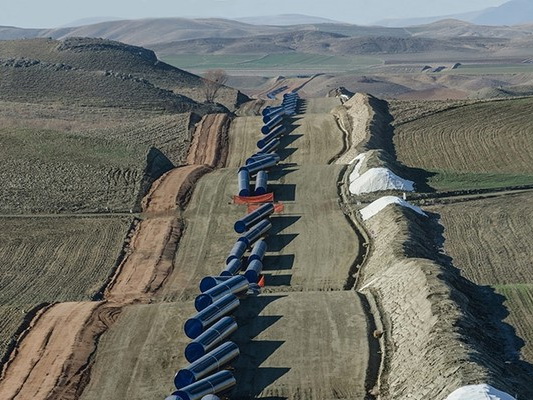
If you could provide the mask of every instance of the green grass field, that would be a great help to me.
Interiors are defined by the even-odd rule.
[[[457,69],[453,70],[446,70],[440,73],[442,74],[459,75],[479,75],[502,74],[533,73],[533,64],[529,64],[467,64],[463,65]]]
[[[310,70],[315,71],[320,70],[336,72],[342,72],[356,70],[383,63],[381,59],[373,57],[361,56],[334,56],[311,54],[295,53],[297,54],[241,55],[205,55],[187,54],[164,57],[163,61],[179,68],[188,70],[199,71],[216,68],[220,68],[230,71],[261,70],[262,71],[284,71],[291,70],[304,72]]]
[[[474,189],[490,189],[510,186],[533,185],[533,174],[508,174],[486,173],[461,173],[453,171],[439,170],[429,170],[430,173],[435,175],[429,178],[428,184],[432,187],[446,191]]]

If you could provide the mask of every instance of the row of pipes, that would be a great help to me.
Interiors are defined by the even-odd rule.
[[[227,392],[237,384],[231,371],[226,369],[240,354],[238,346],[228,339],[238,328],[236,321],[231,315],[240,304],[240,300],[248,296],[258,295],[261,289],[258,284],[263,267],[263,259],[267,250],[267,245],[264,237],[272,227],[269,217],[275,212],[275,205],[269,201],[235,222],[234,229],[240,236],[233,246],[219,275],[204,277],[199,286],[201,293],[196,297],[194,304],[197,314],[184,323],[184,332],[192,340],[185,348],[184,355],[189,364],[177,372],[174,378],[176,390],[165,400],[220,400],[217,394]],[[280,162],[280,157],[274,152],[279,145],[279,137],[286,132],[282,124],[284,115],[295,115],[298,98],[297,93],[287,93],[280,107],[266,107],[262,112],[264,125],[261,131],[265,136],[257,144],[259,151],[247,160],[245,165],[239,169],[239,196],[250,196],[250,177],[256,175],[254,195],[259,195],[267,193],[267,170]],[[243,256],[250,249],[248,257]]]
[[[273,107],[267,107],[262,111],[262,115],[264,126],[260,129],[263,136],[257,143],[258,151],[245,161],[245,165],[238,169],[238,175],[239,195],[244,197],[261,195],[267,193],[268,172],[265,170],[278,164],[280,160],[279,154],[274,153],[280,145],[280,139],[287,131],[283,123],[285,116],[290,116],[295,115],[299,97],[297,93],[290,92],[284,95],[283,103],[279,106]],[[250,182],[252,176],[255,176],[255,185],[252,190]]]
[[[274,100],[278,94],[286,90],[288,87],[285,85],[271,91],[267,94],[268,99]]]

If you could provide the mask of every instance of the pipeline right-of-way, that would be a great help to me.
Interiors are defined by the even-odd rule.
[[[268,194],[268,170],[280,163],[280,157],[274,152],[280,146],[280,139],[287,131],[283,124],[285,116],[291,116],[296,113],[299,97],[296,92],[285,93],[281,106],[267,107],[262,112],[264,125],[260,132],[265,136],[257,142],[258,151],[247,159],[245,164],[238,169],[238,196],[260,205],[234,223],[234,231],[240,235],[231,250],[218,276],[207,276],[200,281],[200,293],[193,302],[198,313],[187,320],[184,325],[185,334],[192,340],[185,348],[185,358],[190,363],[175,374],[174,383],[177,390],[165,399],[168,400],[221,400],[218,396],[229,393],[237,382],[231,371],[227,369],[239,355],[239,347],[228,338],[238,329],[236,321],[231,315],[243,298],[260,294],[261,288],[260,282],[267,245],[264,239],[272,227],[269,217],[277,210],[272,200],[261,203],[252,198]],[[252,189],[251,181],[255,176],[255,181]],[[245,258],[246,251],[250,251],[249,256]]]

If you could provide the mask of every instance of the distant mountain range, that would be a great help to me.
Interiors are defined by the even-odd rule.
[[[474,12],[441,16],[417,18],[397,19],[382,20],[375,23],[378,25],[392,27],[406,27],[431,23],[445,19],[455,19],[482,25],[491,25],[495,26],[508,25],[518,25],[522,24],[533,23],[533,0],[511,0],[497,7],[492,7]]]
[[[104,38],[153,49],[161,56],[169,56],[175,54],[242,54],[303,52],[323,54],[357,54],[414,53],[428,50],[433,47],[442,51],[471,52],[482,52],[509,45],[508,41],[520,41],[521,49],[532,45],[533,25],[497,26],[479,25],[455,19],[451,19],[403,28],[376,26],[363,26],[334,22],[325,19],[298,15],[284,15],[275,17],[262,17],[254,21],[264,25],[254,25],[240,21],[221,19],[199,19],[171,18],[107,21],[93,24],[52,29],[28,29],[0,26],[0,40],[43,38],[64,39],[72,37]],[[295,25],[268,25],[271,18],[277,18],[278,23],[301,22]],[[507,9],[519,2],[531,5],[533,0],[513,0],[507,4]],[[482,14],[478,14],[477,18],[488,18],[493,14],[487,10]]]
[[[262,16],[238,18],[234,20],[246,23],[256,25],[263,25],[284,26],[295,25],[312,24],[331,23],[340,24],[341,22],[325,18],[313,16],[304,15],[300,14],[280,14],[282,15]]]

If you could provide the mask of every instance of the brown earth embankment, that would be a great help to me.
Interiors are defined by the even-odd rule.
[[[187,164],[192,165],[206,165],[215,168],[224,166],[225,164],[228,152],[228,137],[229,127],[231,120],[228,114],[208,114],[203,117],[196,127],[195,133],[190,146],[187,159]]]
[[[400,206],[389,206],[364,223],[371,237],[371,252],[359,281],[359,291],[372,293],[380,308],[385,328],[386,347],[384,372],[381,378],[381,387],[383,399],[412,399],[443,398],[459,387],[470,384],[487,383],[511,393],[528,393],[527,373],[522,363],[516,360],[511,350],[516,338],[508,333],[501,319],[501,305],[497,296],[492,292],[462,277],[449,258],[440,253],[442,229],[437,221]]]

